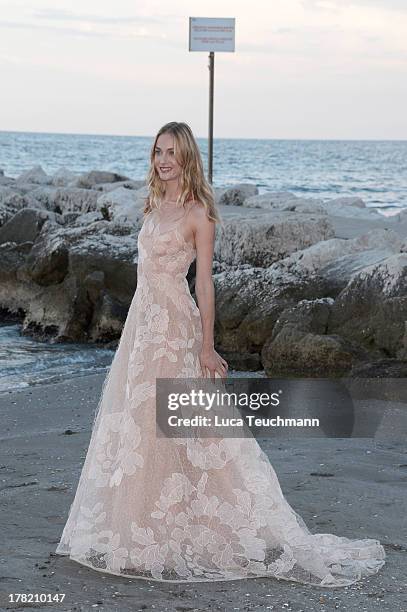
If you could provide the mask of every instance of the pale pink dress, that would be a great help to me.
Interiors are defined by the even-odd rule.
[[[185,218],[163,209],[146,216],[138,237],[138,273],[137,286],[114,358],[105,380],[95,416],[89,447],[73,502],[56,552],[93,569],[110,574],[171,582],[214,581],[266,577],[295,581],[322,587],[341,587],[378,572],[385,562],[385,551],[377,539],[350,539],[326,533],[312,534],[302,519],[290,506],[283,495],[274,469],[255,438],[157,438],[155,427],[155,378],[202,377],[199,355],[202,339],[202,327],[199,309],[191,295],[185,275],[196,255],[193,245],[185,240]]]

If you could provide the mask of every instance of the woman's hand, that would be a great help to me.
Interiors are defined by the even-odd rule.
[[[226,361],[212,348],[202,348],[200,355],[200,363],[202,368],[203,376],[206,377],[206,369],[209,370],[210,377],[214,383],[215,380],[215,372],[219,372],[218,373],[220,377],[226,379],[228,371],[228,365]]]

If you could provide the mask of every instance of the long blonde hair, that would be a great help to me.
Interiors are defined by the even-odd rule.
[[[208,218],[217,223],[223,224],[216,207],[213,189],[205,177],[200,151],[191,129],[185,122],[169,122],[160,128],[154,140],[150,153],[150,167],[146,181],[149,193],[145,201],[143,212],[145,216],[155,208],[159,208],[159,201],[164,197],[164,183],[160,178],[154,164],[156,144],[160,135],[167,133],[174,135],[174,155],[182,170],[180,179],[181,193],[175,206],[185,207],[188,201],[194,200],[202,203],[205,207]]]

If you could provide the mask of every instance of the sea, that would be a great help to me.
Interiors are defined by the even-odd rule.
[[[256,184],[259,192],[278,191],[290,192],[298,196],[328,200],[344,196],[358,197],[385,216],[395,215],[407,206],[407,140],[301,140],[214,138],[213,155],[213,187],[225,187],[240,183]],[[114,171],[137,180],[146,179],[154,136],[128,136],[0,131],[0,167],[5,175],[15,177],[39,163],[49,175],[63,166],[75,172],[86,172],[94,169]],[[106,372],[114,356],[114,350],[95,345],[39,342],[21,334],[21,324],[0,322],[0,393],[95,372]],[[207,173],[208,149],[207,138],[196,138]]]

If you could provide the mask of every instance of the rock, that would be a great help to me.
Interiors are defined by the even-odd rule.
[[[254,195],[246,199],[244,203],[245,206],[250,208],[281,209],[291,201],[294,205],[299,199],[296,195],[289,192],[272,191],[268,191],[261,194]]]
[[[53,187],[42,187],[36,189],[30,194],[38,200],[49,210],[62,214],[69,212],[76,212],[85,213],[96,210],[96,205],[97,199],[100,194],[96,191],[89,189],[84,189],[73,187],[59,188]]]
[[[337,295],[347,284],[353,276],[367,267],[373,264],[377,264],[387,259],[392,253],[391,247],[387,248],[375,249],[353,253],[343,256],[319,269],[318,274],[325,279],[330,295]]]
[[[101,293],[103,292],[105,283],[105,275],[104,271],[100,270],[96,270],[88,274],[84,279],[84,284],[86,287],[89,296],[92,302],[96,303]]]
[[[71,242],[69,251],[70,267],[70,273],[79,279],[85,279],[92,271],[103,271],[105,280],[104,289],[108,291],[110,295],[119,301],[127,304],[132,297],[136,286],[136,265],[137,241],[135,236],[130,234],[126,235],[120,233],[120,227],[116,226],[119,230],[117,234],[111,234],[112,227],[107,221],[94,223],[100,227],[108,225],[105,232],[99,232],[93,236],[91,231],[86,232],[81,228],[76,240]]]
[[[34,197],[28,193],[24,194],[21,194],[15,191],[11,191],[11,193],[4,193],[0,194],[1,202],[1,206],[10,206],[16,211],[27,207],[34,208],[44,208],[41,202]]]
[[[16,212],[13,207],[5,205],[0,205],[0,227],[10,219],[15,213]]]
[[[131,180],[119,181],[112,183],[104,183],[96,184],[93,188],[99,191],[105,192],[109,192],[122,187],[126,189],[135,190],[137,191],[145,186],[145,181],[141,180],[135,181],[137,180]]]
[[[30,169],[20,174],[16,179],[16,184],[30,183],[39,184],[43,185],[51,183],[51,177],[46,174],[41,165],[36,165]]]
[[[43,209],[43,207],[41,203],[28,194],[23,195],[8,187],[4,187],[0,186],[0,227],[7,221],[18,211],[26,207]]]
[[[69,219],[75,226],[84,225],[88,225],[96,221],[103,220],[102,214],[98,209],[97,211],[93,211],[82,214],[72,213],[68,213],[64,216],[67,223]]]
[[[223,205],[229,205],[242,206],[246,199],[250,197],[258,194],[258,189],[256,185],[243,183],[241,184],[237,184],[232,187],[226,188],[219,194],[216,200],[218,204]]]
[[[34,242],[39,234],[43,225],[47,220],[56,223],[56,215],[47,211],[25,208],[20,210],[3,225],[0,229],[0,244],[7,242],[23,243],[29,241]]]
[[[378,379],[387,378],[407,378],[407,360],[403,360],[391,358],[379,359],[381,360],[372,361],[355,365],[349,373],[348,376],[351,378],[380,378]],[[406,390],[406,399],[407,397],[407,388]]]
[[[313,214],[343,216],[341,217],[365,218],[369,220],[378,219],[383,220],[383,215],[375,210],[367,207],[361,198],[349,197],[341,197],[328,200],[313,198],[305,198],[299,197],[289,192],[266,192],[262,194],[250,197],[245,200],[243,206],[250,208],[269,209],[276,211],[299,212]]]
[[[322,203],[322,205],[328,213],[337,216],[357,218],[376,219],[383,220],[383,215],[373,208],[367,206],[361,198],[353,197],[340,197],[326,200]]]
[[[244,201],[244,206],[250,208],[257,208],[276,211],[298,212],[323,215],[327,214],[326,210],[323,205],[322,200],[318,200],[311,198],[301,198],[289,192],[267,192],[260,195],[256,195],[248,198]]]
[[[350,280],[362,270],[369,268],[372,260],[381,262],[397,251],[401,243],[396,234],[387,230],[374,230],[353,240],[333,239],[323,241],[290,255],[266,268],[242,268],[238,271],[228,270],[214,274],[216,294],[216,321],[215,325],[216,343],[230,361],[231,367],[237,367],[233,355],[239,355],[239,364],[244,363],[247,370],[255,360],[271,360],[271,352],[261,352],[265,343],[270,341],[276,322],[285,308],[295,308],[300,300],[316,300],[320,298],[334,298],[347,286]],[[338,360],[338,371],[347,371],[355,363],[381,354],[376,347],[359,346],[350,334],[344,338],[337,328],[328,331],[326,317],[315,307],[321,322],[320,328],[309,328],[283,332],[287,337],[287,355],[290,350],[289,345],[301,341],[303,346],[302,356],[298,357],[297,367],[302,371],[301,361],[305,364],[308,355],[315,363],[320,360],[320,370],[334,368],[333,361],[326,362],[324,355],[330,349]],[[293,312],[297,318],[300,312],[297,307]],[[312,336],[332,336],[326,339]],[[399,317],[399,323],[405,319]]]
[[[54,211],[56,207],[55,204],[55,198],[58,191],[57,187],[50,185],[42,185],[40,186],[36,186],[33,190],[32,185],[29,195],[37,201],[41,207],[47,210]],[[59,210],[57,212],[61,213],[63,211]]]
[[[399,359],[407,359],[407,253],[399,253],[391,256],[380,263],[369,266],[355,275],[337,297],[333,306],[328,323],[328,333],[340,334],[344,338],[357,342],[369,350],[380,350],[383,357],[391,357]]]
[[[61,215],[62,220],[62,224],[66,226],[70,225],[75,224],[76,220],[80,218],[82,216],[81,213],[77,212],[68,212]],[[88,215],[93,213],[84,213],[84,216]],[[97,213],[97,217],[99,218],[100,217],[99,213]]]
[[[280,315],[273,330],[272,339],[278,335],[285,327],[290,326],[302,331],[320,335],[325,333],[330,312],[334,299],[329,297],[310,300],[304,299],[299,301],[295,306],[289,307],[283,310]]]
[[[329,205],[330,207],[335,209],[335,212],[338,208],[347,207],[356,207],[361,209],[365,209],[366,205],[362,198],[358,197],[350,196],[343,196],[326,200],[325,199],[325,204]]]
[[[261,354],[261,360],[267,376],[293,376],[316,377],[335,377],[345,375],[350,369],[354,361],[358,356],[358,352],[353,352],[349,344],[339,336],[332,336],[306,333],[287,326],[273,341],[267,341],[263,347]]]
[[[20,271],[25,264],[27,257],[31,250],[32,246],[32,241],[22,243],[8,242],[0,245],[0,291],[5,299],[0,302],[0,308],[14,312],[18,311],[19,307],[9,309],[9,304],[13,304],[14,294],[22,294],[22,285],[19,284],[20,278]],[[9,282],[14,282],[15,286],[8,285]]]
[[[70,170],[64,166],[62,166],[52,175],[51,180],[51,184],[58,187],[66,187],[70,185],[75,182],[78,178],[78,174]]]
[[[0,246],[1,259],[0,268],[0,306],[9,313],[24,312],[23,333],[42,339],[52,338],[56,341],[104,341],[120,334],[127,310],[135,291],[137,276],[136,254],[137,250],[136,236],[130,235],[128,227],[106,221],[100,221],[86,226],[74,227],[44,226],[34,245],[27,243],[21,246],[10,242]]]
[[[345,375],[356,361],[366,358],[366,352],[338,336],[326,335],[326,329],[331,307],[334,301],[331,297],[314,300],[301,300],[298,304],[283,311],[276,322],[271,336],[264,344],[261,354],[262,363],[267,376],[282,376],[289,375],[309,377],[333,377]]]
[[[105,293],[96,304],[89,330],[89,337],[92,342],[108,342],[116,340],[120,337],[125,319],[127,315],[129,305],[113,299],[109,294]]]
[[[57,190],[55,197],[55,209],[57,212],[80,211],[81,213],[85,213],[96,210],[96,204],[98,195],[96,191],[76,188],[61,188]]]
[[[37,241],[33,247],[27,259],[26,266],[27,275],[38,285],[45,286],[59,284],[64,280],[68,273],[69,265],[69,253],[67,241],[63,238],[62,229],[55,232],[45,232]]]
[[[344,239],[334,238],[316,243],[305,249],[298,251],[281,261],[281,267],[289,273],[304,275],[318,274],[325,282],[326,290],[330,296],[336,296],[347,284],[355,274],[372,264],[379,263],[392,255],[400,251],[403,242],[393,230],[376,229],[353,239]]]
[[[75,186],[80,188],[91,189],[97,185],[103,183],[112,183],[120,181],[126,181],[130,180],[129,177],[124,176],[114,172],[93,170],[78,177],[75,183]]]
[[[309,277],[304,275],[287,273],[278,263],[266,269],[260,268],[252,268],[235,271],[231,270],[213,275],[216,296],[215,341],[225,359],[229,361],[231,367],[238,367],[233,360],[233,355],[239,354],[239,364],[244,364],[243,369],[251,369],[253,363],[260,363],[260,356],[264,343],[270,336],[281,311],[290,306],[294,306],[299,300],[325,296],[325,288],[320,278],[316,275]]]
[[[15,185],[15,178],[6,176],[5,177],[4,170],[1,169],[0,176],[0,186],[9,186],[11,187]]]
[[[230,265],[238,265],[244,263],[257,267],[266,267],[292,253],[333,236],[334,232],[332,227],[325,217],[316,215],[306,215],[297,213],[287,214],[281,212],[270,214],[264,214],[259,218],[248,217],[244,219],[227,220],[216,239],[214,257]]]
[[[141,226],[143,215],[143,208],[141,200],[138,196],[139,192],[121,187],[98,197],[97,204],[97,209],[102,215],[104,219],[120,221],[133,223],[137,227]]]

